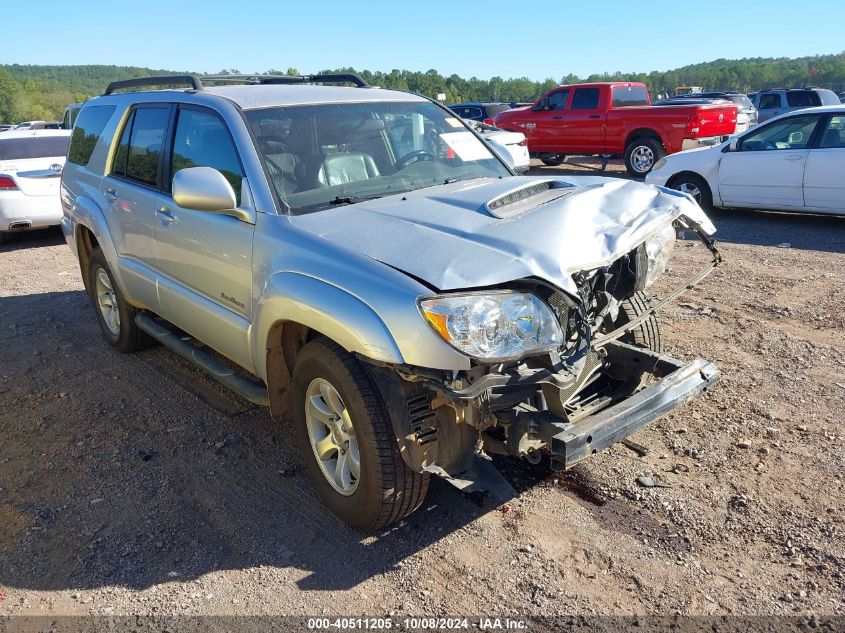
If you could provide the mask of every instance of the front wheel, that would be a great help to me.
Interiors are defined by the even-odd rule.
[[[326,338],[318,338],[303,347],[295,363],[291,393],[297,445],[318,495],[326,506],[347,525],[365,532],[373,532],[410,514],[421,505],[427,493],[430,475],[413,472],[408,468],[399,452],[396,438],[386,409],[369,377],[360,363],[338,345]]]
[[[665,151],[660,140],[653,137],[641,137],[631,141],[626,148],[624,157],[627,170],[632,177],[643,178],[651,171],[657,161],[665,155]]]
[[[547,166],[558,166],[562,164],[565,160],[565,156],[561,154],[557,154],[541,158],[540,160]]]
[[[668,187],[691,195],[703,210],[711,210],[713,206],[712,192],[706,180],[696,174],[687,172],[673,177],[667,183]]]

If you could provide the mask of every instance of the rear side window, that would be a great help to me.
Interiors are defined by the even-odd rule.
[[[571,109],[575,110],[596,109],[598,108],[599,100],[599,88],[580,88],[575,90],[572,102]]]
[[[178,116],[172,154],[171,174],[175,175],[181,169],[200,166],[211,167],[220,171],[233,187],[239,204],[243,177],[243,171],[234,145],[228,130],[222,120],[210,112],[190,109],[181,109]]]
[[[95,147],[105,127],[115,110],[115,106],[91,106],[82,109],[79,113],[74,126],[67,157],[69,162],[83,166],[87,165],[93,153]]]
[[[807,90],[808,91],[790,91],[786,93],[788,107],[813,107],[821,105],[821,101],[819,97],[815,92]]]
[[[645,106],[649,104],[648,92],[646,88],[641,86],[613,86],[612,91],[612,107],[639,106]]]
[[[121,176],[146,185],[156,186],[159,181],[161,155],[170,115],[170,105],[160,107],[139,107],[134,110],[124,127],[116,154],[112,170],[113,175]]]
[[[773,109],[781,107],[781,99],[780,94],[776,93],[770,94],[764,94],[760,96],[760,100],[759,104],[758,109]]]
[[[52,157],[63,157],[67,154],[69,136],[52,136],[50,137],[36,137],[0,140],[0,160],[15,160]]]
[[[486,106],[487,117],[492,118],[497,114],[510,109],[510,106],[506,104],[494,104]]]

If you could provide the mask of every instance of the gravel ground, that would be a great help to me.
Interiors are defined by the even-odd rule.
[[[381,536],[364,538],[340,525],[315,499],[285,433],[265,411],[226,392],[161,347],[132,356],[116,354],[102,340],[73,258],[58,232],[31,233],[0,248],[0,546],[0,615],[143,614],[442,615],[660,614],[845,615],[845,580],[843,411],[845,393],[845,219],[746,212],[714,213],[726,264],[661,314],[667,351],[685,359],[700,355],[717,361],[723,380],[704,396],[632,437],[650,450],[643,458],[617,444],[561,477],[512,461],[502,467],[522,494],[506,507],[481,504],[437,480],[423,509]],[[666,283],[680,280],[706,262],[706,249],[696,241],[679,241]],[[534,168],[534,173],[583,173],[584,169],[565,165],[555,169]],[[641,488],[634,479],[643,474],[670,487]]]

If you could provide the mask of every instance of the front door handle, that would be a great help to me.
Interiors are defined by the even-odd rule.
[[[554,115],[552,118],[552,119],[559,120],[562,118],[560,115]]]
[[[156,214],[160,219],[163,224],[171,224],[177,221],[177,218],[173,215],[171,211],[168,207],[163,205],[157,209]]]
[[[800,160],[802,159],[802,155],[786,155],[788,156],[784,156],[785,160],[794,161]]]
[[[589,118],[592,119],[597,119],[601,118],[600,115],[596,114],[589,115]]]
[[[116,201],[118,197],[117,194],[116,190],[112,188],[110,188],[105,190],[104,195],[105,197],[111,201]]]

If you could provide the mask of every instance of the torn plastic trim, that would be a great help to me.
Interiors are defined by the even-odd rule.
[[[670,293],[658,301],[651,304],[645,312],[622,326],[606,334],[598,336],[592,340],[592,348],[597,349],[612,341],[616,340],[628,332],[639,326],[661,307],[679,297],[685,292],[699,283],[709,275],[723,260],[715,244],[701,228],[698,224],[688,220],[687,227],[694,231],[708,248],[713,256],[708,266],[697,274],[683,282]]]

